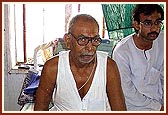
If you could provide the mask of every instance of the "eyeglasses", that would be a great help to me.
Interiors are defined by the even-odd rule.
[[[157,28],[161,28],[163,24],[164,23],[160,20],[158,20],[154,22],[150,21],[139,22],[141,23],[145,26],[143,27],[150,28],[153,26],[153,25],[157,27]]]
[[[82,46],[86,46],[89,42],[90,40],[92,44],[92,45],[96,46],[100,45],[102,40],[99,36],[100,35],[98,35],[94,37],[87,37],[83,35],[80,35],[78,38],[76,37],[71,33],[68,33],[73,36],[71,37],[74,37],[79,45]]]

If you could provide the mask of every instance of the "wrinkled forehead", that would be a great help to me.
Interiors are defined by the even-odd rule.
[[[82,35],[80,34],[87,36],[92,37],[98,34],[99,32],[98,28],[96,23],[94,22],[86,21],[88,22],[84,21],[78,21],[73,27],[72,32],[77,35]]]
[[[75,31],[80,28],[85,27],[89,29],[90,28],[94,27],[95,29],[99,29],[97,22],[93,19],[92,18],[84,17],[80,16],[82,17],[79,17],[72,21],[69,26],[69,30],[70,32]]]

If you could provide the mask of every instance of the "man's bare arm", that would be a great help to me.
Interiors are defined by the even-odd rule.
[[[126,111],[125,99],[124,96],[121,85],[120,77],[118,69],[116,64],[112,59],[108,58],[107,65],[107,93],[110,105],[112,110],[115,111]]]
[[[53,93],[55,85],[56,79],[57,66],[57,62],[56,59],[52,59],[48,61],[47,61],[44,66],[42,72],[40,80],[39,86],[36,93],[35,105],[34,110],[37,111],[48,111],[49,109],[49,104],[51,101],[51,100]]]

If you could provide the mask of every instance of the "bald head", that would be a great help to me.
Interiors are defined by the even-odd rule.
[[[97,25],[99,31],[99,26],[97,21],[95,20],[96,19],[91,16],[92,15],[84,14],[78,14],[80,15],[75,15],[77,16],[73,17],[69,24],[69,27],[68,32],[70,32],[70,33],[74,31],[74,27],[77,23],[84,22],[88,22],[93,23]]]

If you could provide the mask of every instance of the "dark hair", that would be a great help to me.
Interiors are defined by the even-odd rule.
[[[164,20],[164,12],[161,6],[157,4],[139,4],[137,5],[136,5],[132,12],[132,15],[133,21],[138,21],[136,22],[140,23],[139,15],[142,13],[144,13],[146,15],[150,15],[156,11],[158,11],[156,12],[161,14],[161,20]]]
[[[99,27],[98,23],[95,18],[90,15],[86,14],[79,14],[74,17],[72,19],[69,23],[68,32],[69,32],[73,31],[73,27],[78,20],[88,21],[96,23],[97,27],[98,25],[98,29],[99,31]]]

